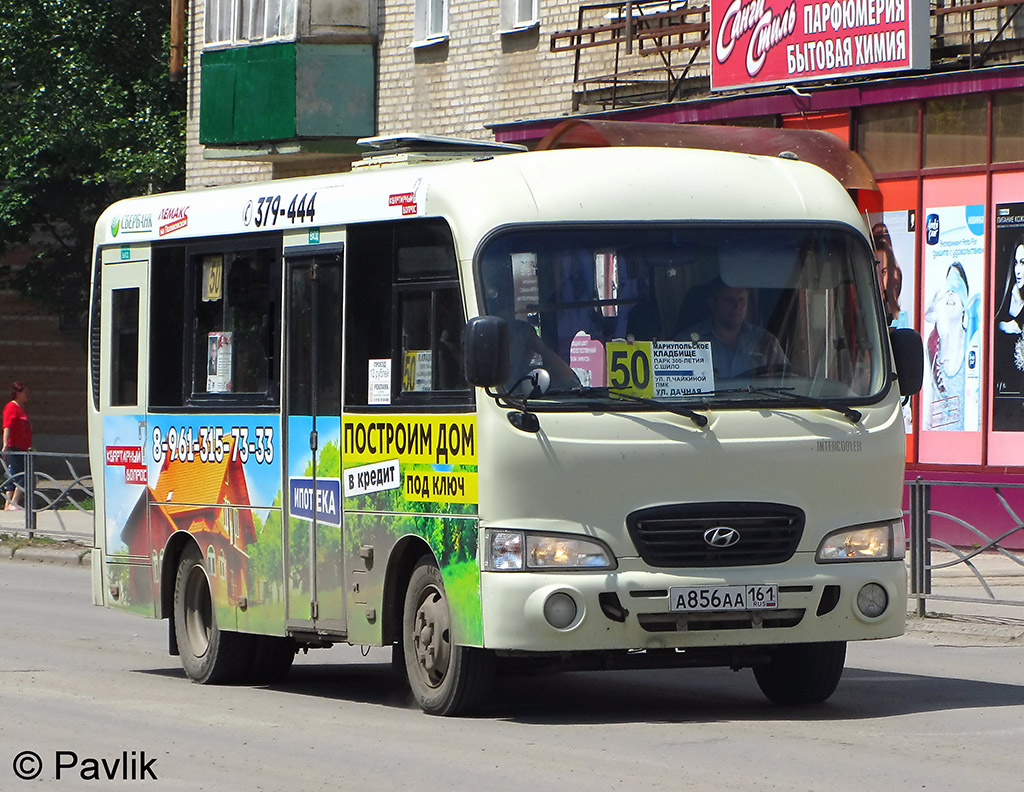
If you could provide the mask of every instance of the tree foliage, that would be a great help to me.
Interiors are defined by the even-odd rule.
[[[15,245],[27,245],[34,256],[20,272],[2,274],[25,295],[66,314],[82,312],[87,303],[93,223],[107,205],[126,196],[181,187],[184,176],[184,86],[171,84],[168,78],[169,3],[165,0],[0,0],[0,256]]]

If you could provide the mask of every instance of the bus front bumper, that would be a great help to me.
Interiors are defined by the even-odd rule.
[[[876,639],[901,635],[905,630],[907,607],[906,567],[902,561],[819,564],[799,553],[788,564],[767,567],[740,567],[716,571],[682,570],[672,572],[641,569],[639,559],[621,559],[618,570],[567,572],[482,572],[481,585],[484,646],[488,649],[533,652],[561,652],[767,645]],[[752,586],[778,586],[775,608],[739,610],[710,608],[696,611],[673,611],[669,592],[694,589],[702,592],[735,591]]]

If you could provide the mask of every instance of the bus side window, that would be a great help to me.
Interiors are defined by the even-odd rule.
[[[345,402],[351,406],[468,401],[470,390],[463,373],[463,331],[465,320],[454,245],[450,230],[443,220],[429,219],[350,225],[347,237],[346,373]],[[383,377],[390,366],[390,380],[382,382]],[[371,394],[370,377],[374,380]]]
[[[432,391],[451,391],[466,387],[462,371],[464,322],[462,316],[461,292],[457,286],[441,286],[431,290],[405,290],[399,293],[401,357],[403,364],[402,393]]]
[[[249,237],[212,243],[154,245],[152,257],[152,299],[150,303],[149,397],[151,409],[174,409],[188,404],[231,403],[262,405],[275,404],[279,401],[280,287],[280,240],[259,240]]]
[[[136,406],[138,401],[139,288],[112,290],[111,351],[111,385],[110,402],[111,406]]]

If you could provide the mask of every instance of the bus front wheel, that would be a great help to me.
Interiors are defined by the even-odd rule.
[[[466,715],[476,711],[485,703],[493,673],[493,656],[485,650],[453,644],[449,603],[440,571],[430,558],[423,558],[414,569],[406,591],[403,612],[403,647],[406,672],[411,690],[421,708],[430,715]]]
[[[784,705],[805,705],[821,703],[828,699],[836,689],[844,669],[846,650],[846,642],[781,645],[771,651],[770,663],[753,667],[754,676],[763,694],[774,703]]]
[[[200,684],[242,682],[249,671],[249,655],[246,642],[248,636],[232,632],[223,632],[218,628],[209,579],[199,549],[192,544],[182,553],[175,580],[173,613],[177,645],[184,670],[190,679]]]

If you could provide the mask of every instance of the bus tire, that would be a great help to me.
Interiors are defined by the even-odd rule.
[[[414,569],[405,594],[403,613],[403,645],[406,674],[413,697],[426,713],[434,715],[467,715],[479,711],[486,700],[494,670],[494,660],[491,653],[483,649],[454,645],[451,640],[451,621],[449,605],[440,571],[430,557],[424,557]]]
[[[176,640],[182,664],[187,676],[194,682],[202,684],[234,683],[245,681],[251,666],[251,636],[234,632],[221,631],[217,624],[209,580],[201,553],[194,544],[184,550],[180,559],[175,581],[173,617],[175,621]]]
[[[821,703],[828,699],[836,689],[844,669],[846,650],[846,642],[779,645],[771,651],[770,663],[754,667],[754,676],[763,694],[774,703],[782,705],[807,705]]]

